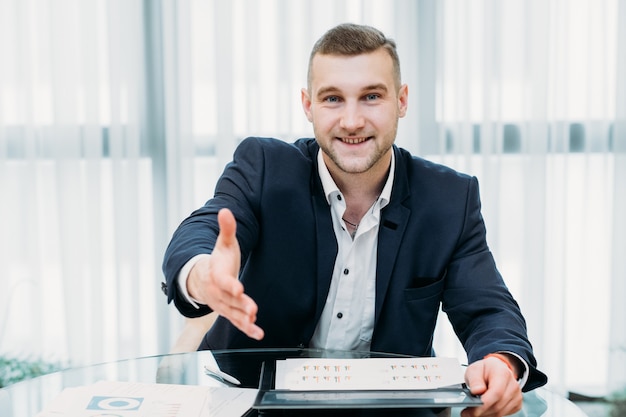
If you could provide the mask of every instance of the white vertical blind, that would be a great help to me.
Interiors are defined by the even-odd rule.
[[[618,47],[624,49],[624,38],[618,38],[618,1],[480,1],[470,2],[448,0],[439,4],[438,37],[440,50],[436,51],[437,115],[439,130],[439,154],[430,157],[477,176],[480,180],[489,241],[501,271],[525,314],[540,363],[554,387],[584,390],[592,388],[608,391],[620,387],[618,382],[608,377],[614,364],[609,362],[609,350],[618,357],[619,346],[612,336],[620,316],[612,313],[610,300],[617,282],[624,279],[616,270],[614,238],[621,215],[614,213],[615,204],[626,187],[615,146],[619,139],[615,101],[619,73],[616,62]],[[581,371],[581,358],[594,358],[593,365]]]
[[[617,47],[615,59],[617,76],[615,94],[615,123],[613,127],[614,180],[612,191],[613,201],[611,242],[612,246],[610,267],[612,272],[611,296],[608,300],[611,306],[609,347],[609,368],[608,387],[626,387],[626,330],[624,323],[626,316],[626,305],[623,301],[626,297],[626,231],[626,178],[626,76],[626,14],[626,5],[621,0],[617,11],[618,21]]]
[[[300,89],[306,85],[307,58],[313,42],[331,26],[345,21],[372,24],[398,41],[404,81],[410,86],[409,114],[400,123],[397,143],[418,154],[479,177],[490,246],[507,283],[523,308],[541,366],[556,389],[575,389],[589,384],[606,390],[625,385],[626,315],[622,301],[625,297],[626,171],[626,6],[617,0],[406,1],[370,0],[208,0],[0,0],[0,279],[5,289],[0,295],[0,352],[50,357],[79,364],[166,352],[179,327],[180,317],[159,290],[161,258],[170,235],[182,219],[211,196],[215,182],[239,141],[247,135],[274,136],[288,141],[313,134],[300,106]],[[463,356],[443,318],[436,339],[439,353]],[[578,371],[581,357],[597,359],[594,368]]]
[[[3,35],[0,41],[0,137],[2,184],[0,259],[5,311],[0,320],[1,351],[40,356],[80,364],[157,351],[155,312],[158,306],[152,216],[151,160],[146,153],[143,118],[146,105],[145,87],[143,3],[139,1],[33,1],[1,0],[0,16]]]

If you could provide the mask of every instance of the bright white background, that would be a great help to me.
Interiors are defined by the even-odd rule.
[[[238,142],[245,136],[275,136],[289,141],[313,133],[300,108],[299,89],[305,85],[308,54],[314,41],[330,27],[345,20],[377,26],[398,42],[404,80],[410,87],[409,115],[401,121],[397,145],[479,177],[489,242],[500,269],[525,314],[541,369],[548,373],[553,390],[613,390],[626,384],[626,221],[626,5],[621,0],[475,0],[368,0],[236,0],[232,1],[202,0],[0,0],[0,283],[0,353],[60,360],[77,365],[167,352],[181,326],[181,317],[160,292],[162,254],[172,232],[184,217],[211,196],[214,183]],[[443,317],[436,339],[439,354],[463,357]]]

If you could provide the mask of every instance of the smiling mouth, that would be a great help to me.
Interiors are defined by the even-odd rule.
[[[340,137],[336,138],[338,139],[344,143],[351,144],[359,144],[364,142],[372,138],[371,136],[369,137]]]

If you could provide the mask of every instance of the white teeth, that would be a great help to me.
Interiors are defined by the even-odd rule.
[[[342,141],[346,143],[352,144],[356,144],[361,143],[367,140],[367,138],[365,137],[363,138],[342,138]]]

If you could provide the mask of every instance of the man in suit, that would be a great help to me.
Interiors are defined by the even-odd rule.
[[[259,347],[306,347],[367,350],[425,356],[433,355],[432,340],[439,309],[442,305],[469,357],[466,380],[473,393],[482,395],[483,406],[462,411],[464,416],[507,415],[521,409],[522,392],[545,384],[546,378],[537,368],[521,311],[503,282],[488,247],[476,179],[411,155],[394,145],[399,120],[407,111],[408,87],[401,83],[400,66],[394,41],[372,27],[344,24],[329,30],[315,45],[310,56],[307,88],[300,92],[304,111],[313,127],[316,139],[302,139],[290,144],[269,138],[248,138],[241,143],[217,184],[214,197],[184,220],[173,236],[164,258],[168,297],[185,316],[199,316],[215,310],[220,316],[203,340],[200,349]]]

